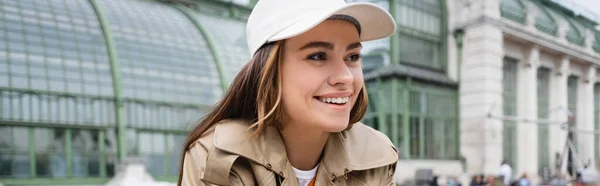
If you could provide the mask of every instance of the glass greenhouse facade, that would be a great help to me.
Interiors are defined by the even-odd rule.
[[[175,180],[179,158],[180,146],[186,134],[186,129],[198,119],[208,107],[219,99],[227,83],[250,57],[246,48],[243,17],[249,13],[249,8],[216,1],[202,2],[202,9],[223,10],[218,12],[196,11],[183,5],[157,1],[135,0],[55,0],[47,1],[25,0],[0,0],[0,126],[0,183],[8,184],[55,183],[104,183],[113,175],[115,166],[121,158],[128,156],[140,156],[146,159],[149,172],[158,179]]]
[[[237,72],[250,58],[245,39],[245,22],[255,1],[179,0],[175,1],[143,0],[0,0],[0,183],[11,185],[44,184],[101,184],[109,180],[115,173],[115,167],[121,159],[130,156],[144,157],[148,172],[158,180],[175,181],[178,170],[180,146],[188,130],[221,96]],[[457,83],[447,78],[447,32],[445,0],[370,0],[389,10],[397,18],[398,32],[391,38],[367,42],[363,50],[365,74],[371,104],[363,122],[387,134],[401,150],[403,159],[458,159],[458,130]],[[392,96],[392,101],[383,99]]]

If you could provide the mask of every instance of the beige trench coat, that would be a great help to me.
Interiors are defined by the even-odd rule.
[[[290,163],[287,158],[286,151],[278,129],[271,126],[265,127],[264,131],[256,137],[251,137],[251,131],[247,130],[249,123],[237,120],[225,120],[206,131],[204,135],[194,143],[186,153],[183,170],[182,185],[187,186],[230,185],[236,186],[243,185],[253,185],[268,186],[272,185],[297,186],[298,183]],[[389,139],[382,133],[360,123],[355,123],[351,129],[338,133],[332,133],[326,143],[322,159],[318,167],[315,186],[333,185],[366,185],[370,186],[393,185],[393,177],[398,156],[395,148]]]

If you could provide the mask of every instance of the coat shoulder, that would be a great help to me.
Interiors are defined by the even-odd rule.
[[[345,150],[349,160],[349,162],[353,170],[365,170],[378,168],[396,164],[398,157],[397,149],[388,137],[383,133],[361,123],[355,123],[351,128],[341,133],[343,140]],[[373,156],[375,154],[378,156]]]
[[[362,123],[358,122],[353,125],[350,129],[346,131],[346,135],[352,135],[352,137],[359,138],[365,138],[370,139],[368,142],[372,144],[364,144],[367,145],[378,144],[385,145],[392,148],[397,154],[397,150],[396,148],[392,142],[389,137],[382,132],[375,129]]]
[[[187,148],[184,159],[182,174],[182,185],[204,185],[208,183],[220,185],[228,185],[231,183],[240,182],[239,177],[240,171],[246,172],[238,166],[234,166],[237,161],[239,156],[221,150],[215,147],[214,139],[216,134],[215,130],[218,125],[235,125],[236,121],[222,121],[212,126],[207,130],[193,143]]]

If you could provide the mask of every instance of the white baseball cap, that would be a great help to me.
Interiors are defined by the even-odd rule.
[[[390,14],[384,9],[375,4],[366,2],[347,3],[343,0],[259,0],[253,9],[248,19],[246,29],[247,41],[251,57],[263,45],[270,42],[287,39],[301,34],[313,28],[325,20],[335,15],[341,15],[350,17],[359,30],[360,38],[362,42],[389,37],[395,32],[396,26],[395,22]]]

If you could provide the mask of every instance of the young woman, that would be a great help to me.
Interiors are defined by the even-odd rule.
[[[355,3],[347,4],[342,0],[259,0],[249,17],[247,25],[247,39],[249,48],[254,57],[238,74],[224,97],[190,134],[185,143],[180,176],[178,184],[188,186],[213,185],[393,185],[393,177],[398,154],[393,145],[385,135],[359,122],[367,109],[367,97],[363,79],[360,42],[388,37],[395,32],[395,23],[389,13],[374,4],[366,3]]]

